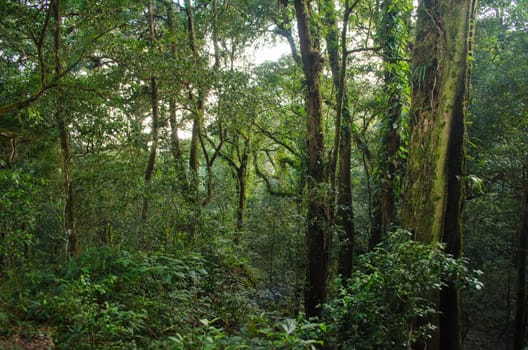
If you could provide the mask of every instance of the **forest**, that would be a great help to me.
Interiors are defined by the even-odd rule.
[[[527,348],[528,160],[528,2],[522,0],[260,0],[0,0],[0,349],[306,349],[521,350]]]

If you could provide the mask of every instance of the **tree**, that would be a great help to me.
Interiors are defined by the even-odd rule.
[[[325,196],[326,196],[324,168],[324,142],[322,124],[322,99],[320,87],[320,78],[322,66],[322,58],[319,50],[317,34],[312,25],[312,9],[310,0],[294,0],[300,44],[303,71],[306,83],[306,112],[307,116],[306,143],[307,209],[306,219],[307,225],[306,233],[307,251],[306,283],[305,292],[305,311],[308,317],[320,314],[319,305],[325,302],[327,295],[327,280],[329,269],[329,264],[331,237],[325,216],[327,208]]]
[[[352,265],[354,241],[355,237],[354,216],[352,198],[351,167],[351,132],[352,124],[346,82],[348,53],[347,52],[347,34],[350,14],[357,3],[351,4],[347,0],[345,4],[341,34],[338,31],[335,5],[333,0],[324,2],[324,13],[328,26],[326,39],[333,84],[335,91],[336,108],[335,129],[335,140],[333,153],[330,162],[330,174],[336,194],[336,202],[335,219],[335,223],[340,233],[339,238],[340,245],[338,263],[338,273],[345,279],[352,275]]]
[[[459,1],[448,0],[435,2],[421,1],[418,8],[418,19],[416,27],[416,38],[413,57],[413,79],[408,166],[402,218],[403,226],[413,232],[417,240],[425,242],[443,242],[446,246],[446,252],[456,257],[461,255],[461,216],[464,199],[464,157],[466,98],[467,94],[469,57],[471,53],[475,4],[473,0]],[[440,316],[437,335],[427,348],[440,349],[461,349],[460,318],[460,307],[458,291],[451,285],[441,291],[439,300]]]
[[[377,41],[380,45],[383,62],[383,91],[381,100],[384,107],[382,112],[380,124],[380,142],[377,157],[377,165],[375,171],[375,188],[373,214],[373,225],[369,244],[371,248],[382,241],[390,227],[398,224],[397,213],[397,202],[399,195],[399,183],[401,178],[400,174],[403,163],[401,155],[402,139],[401,134],[404,128],[404,109],[407,105],[408,74],[409,68],[406,61],[408,48],[409,25],[411,4],[406,0],[387,0],[382,2],[380,10],[382,14],[377,31]]]
[[[64,95],[62,89],[59,89],[56,106],[55,117],[57,125],[60,142],[62,161],[61,167],[63,180],[64,206],[63,224],[64,234],[68,242],[66,253],[69,258],[73,257],[79,253],[79,248],[76,223],[74,185],[73,185],[71,168],[70,164],[72,157],[72,153],[70,141],[70,133],[65,114],[64,106],[61,100]],[[51,3],[54,21],[54,72],[57,77],[63,75],[62,58],[62,34],[61,30],[62,26],[62,21],[61,0],[55,0]]]
[[[158,136],[160,127],[160,123],[158,93],[158,83],[155,75],[152,71],[150,74],[150,86],[149,88],[152,114],[151,133],[151,141],[150,152],[144,177],[145,183],[145,193],[143,199],[143,204],[141,214],[141,220],[144,225],[147,221],[148,201],[156,157],[158,145]],[[154,13],[153,0],[150,0],[148,4],[148,20],[149,44],[151,49],[153,51],[156,39],[154,19]]]

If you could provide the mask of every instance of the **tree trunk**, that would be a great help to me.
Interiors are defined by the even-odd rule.
[[[72,156],[69,128],[65,119],[65,112],[63,102],[64,92],[62,88],[59,88],[55,115],[59,136],[62,162],[61,164],[63,192],[64,196],[63,226],[66,242],[66,254],[69,259],[79,253],[79,248],[76,225],[74,206],[75,200],[70,163]],[[53,6],[53,16],[55,24],[54,39],[54,56],[55,61],[54,72],[57,77],[62,74],[62,64],[60,56],[62,48],[61,31],[62,21],[61,4],[61,0],[54,0],[50,6]]]
[[[194,243],[198,222],[197,218],[201,217],[201,205],[199,197],[199,180],[198,173],[200,160],[199,157],[200,144],[205,106],[207,90],[203,82],[198,82],[198,96],[195,98],[193,91],[193,87],[189,85],[189,96],[192,104],[193,122],[189,160],[190,177],[189,186],[189,197],[195,212],[194,214],[195,218],[191,223],[190,232],[190,241]],[[198,62],[199,56],[199,52],[196,41],[194,22],[194,17],[190,0],[185,0],[185,5],[187,17],[187,23],[189,44],[194,56],[196,64]]]
[[[175,160],[177,164],[178,171],[182,171],[182,153],[180,147],[178,132],[178,125],[176,111],[177,111],[176,104],[176,98],[172,95],[169,99],[169,109],[170,137],[171,151]],[[174,18],[173,9],[174,4],[170,3],[166,3],[167,19],[167,24],[169,28],[171,35],[176,35],[176,27],[174,22]],[[177,58],[176,43],[175,39],[172,39],[170,44],[171,54],[172,59],[176,62]]]
[[[193,123],[191,141],[189,164],[193,179],[191,179],[192,182],[197,184],[197,177],[199,165],[200,134],[201,132],[203,115],[205,107],[205,94],[202,88],[199,89],[197,100],[193,109]],[[199,59],[199,53],[196,44],[193,13],[190,0],[186,0],[185,3],[187,18],[187,23],[189,40],[189,44],[195,58],[195,59]],[[192,101],[194,99],[192,89],[188,92]],[[192,190],[198,190],[194,188]]]
[[[198,176],[199,162],[200,136],[203,121],[204,105],[205,100],[199,95],[197,105],[194,109],[193,113],[194,113],[192,132],[189,163],[189,167],[191,171],[191,176],[196,177]]]
[[[403,226],[413,232],[416,239],[425,242],[445,242],[446,251],[456,257],[461,255],[461,216],[463,204],[464,184],[465,105],[468,79],[468,60],[474,12],[474,0],[442,0],[434,3],[427,0],[422,0],[419,5],[416,29],[417,33],[413,60],[414,72],[411,112],[411,135],[409,147],[407,178],[402,215]],[[460,318],[460,300],[458,292],[452,285],[442,289],[439,302],[440,314],[437,334],[427,348],[432,349],[461,349]]]
[[[178,164],[178,169],[181,170],[180,166],[182,162],[182,153],[180,147],[180,143],[178,133],[178,124],[176,114],[176,99],[171,97],[169,100],[169,120],[171,132],[170,135],[171,151],[173,155],[174,159]]]
[[[147,221],[148,205],[148,197],[151,191],[151,185],[158,145],[159,123],[158,93],[157,83],[155,78],[151,77],[150,81],[151,97],[152,119],[151,142],[152,142],[149,156],[147,166],[145,170],[144,180],[145,182],[145,191],[143,199],[143,203],[141,216],[141,220],[144,225]]]
[[[236,169],[238,181],[238,198],[237,221],[235,242],[236,244],[240,243],[240,234],[243,229],[244,225],[244,220],[246,204],[246,196],[247,174],[247,170],[250,152],[249,139],[246,138],[244,142],[244,149],[242,154],[239,158],[240,165]]]
[[[407,47],[406,48],[408,32],[407,28],[402,28],[401,22],[404,17],[404,24],[408,23],[406,17],[411,5],[403,2],[397,2],[393,0],[385,0],[382,5],[383,16],[380,30],[380,44],[383,48],[382,55],[384,66],[384,90],[386,98],[386,110],[382,118],[382,148],[378,166],[379,210],[379,226],[381,239],[386,236],[389,227],[397,223],[395,202],[398,195],[395,190],[398,172],[401,167],[401,161],[399,154],[401,141],[400,137],[404,92],[407,86],[407,68],[405,63]]]
[[[236,222],[236,229],[235,244],[239,244],[241,239],[240,235],[244,225],[244,217],[246,205],[246,164],[241,164],[241,166],[236,170],[237,174],[238,184],[238,204]]]
[[[141,215],[141,222],[145,225],[147,221],[148,203],[148,197],[151,191],[151,183],[155,162],[158,144],[159,124],[158,90],[157,81],[153,74],[151,72],[150,83],[150,91],[152,116],[151,145],[149,157],[144,177],[145,185],[145,190]],[[152,49],[155,39],[153,4],[152,0],[150,0],[148,7],[149,37],[150,44]]]
[[[325,302],[327,295],[326,281],[328,276],[331,236],[325,221],[326,208],[325,204],[327,195],[323,186],[325,182],[323,158],[324,147],[322,125],[322,100],[320,88],[321,57],[316,40],[313,40],[310,26],[311,16],[311,9],[309,0],[295,0],[295,7],[299,37],[303,70],[306,84],[307,136],[306,160],[307,164],[307,212],[306,216],[307,228],[306,232],[307,254],[305,294],[305,311],[308,317],[320,315],[321,310],[317,306]]]
[[[396,201],[399,195],[396,191],[399,170],[402,166],[402,161],[399,155],[401,142],[400,133],[402,122],[402,112],[405,96],[404,92],[408,84],[407,65],[405,61],[407,54],[408,22],[409,24],[408,14],[412,5],[403,1],[384,0],[381,6],[382,19],[378,29],[378,41],[382,49],[382,55],[384,70],[384,84],[385,110],[382,116],[380,132],[381,146],[375,179],[378,191],[373,200],[373,213],[369,245],[370,249],[382,241],[387,234],[389,227],[398,223],[396,212]],[[402,18],[406,26],[402,26]]]
[[[525,345],[526,323],[527,312],[526,307],[526,261],[528,245],[528,182],[525,174],[524,177],[524,186],[521,197],[521,211],[519,231],[518,236],[517,259],[517,292],[515,316],[515,320],[514,343],[513,350],[523,350]],[[524,169],[526,174],[527,169]]]
[[[340,248],[338,260],[338,272],[345,280],[352,276],[355,232],[351,177],[350,171],[351,167],[351,118],[347,107],[343,112],[342,128],[339,166],[339,173],[337,181],[338,188],[337,213],[337,217],[336,224],[341,228],[340,241]]]
[[[346,1],[341,40],[341,47],[339,46],[335,6],[333,0],[326,0],[323,5],[328,30],[326,36],[327,48],[333,83],[336,93],[336,139],[333,156],[331,160],[331,172],[330,176],[334,178],[337,196],[336,201],[335,224],[339,229],[339,243],[340,247],[338,257],[338,272],[345,280],[351,276],[355,233],[352,197],[351,175],[350,171],[351,167],[351,117],[348,102],[348,95],[346,91],[346,36],[350,11],[348,1]],[[341,58],[338,52],[341,48]]]

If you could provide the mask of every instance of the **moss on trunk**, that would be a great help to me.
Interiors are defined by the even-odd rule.
[[[402,215],[403,226],[414,232],[416,240],[427,242],[445,242],[447,252],[456,257],[460,255],[462,245],[461,218],[464,194],[464,180],[465,105],[467,90],[469,45],[471,38],[474,9],[474,0],[457,1],[453,0],[436,1],[421,1],[418,11],[417,34],[413,62],[413,84],[411,114],[411,138],[409,148],[408,173]],[[428,348],[445,349],[461,349],[459,296],[454,287],[448,286],[440,294],[439,304],[443,315],[439,318],[439,332],[434,343]]]

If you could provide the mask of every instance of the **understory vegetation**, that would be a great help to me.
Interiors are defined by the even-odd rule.
[[[63,265],[17,270],[1,290],[3,307],[1,318],[3,327],[16,324],[24,328],[29,336],[36,325],[46,324],[58,348],[143,349],[309,349],[326,342],[341,343],[343,348],[369,349],[374,348],[395,348],[432,335],[432,324],[413,325],[417,317],[426,318],[437,314],[434,304],[425,297],[427,293],[438,290],[447,283],[481,289],[478,273],[468,271],[467,262],[456,260],[443,253],[441,247],[425,245],[411,240],[407,232],[399,232],[373,251],[360,257],[357,270],[348,282],[338,279],[334,282],[335,296],[325,307],[321,319],[306,320],[300,313],[297,317],[288,317],[280,310],[289,302],[286,296],[256,289],[254,272],[235,256],[211,251],[201,253],[179,250],[139,252],[135,253],[104,247],[91,249]]]

